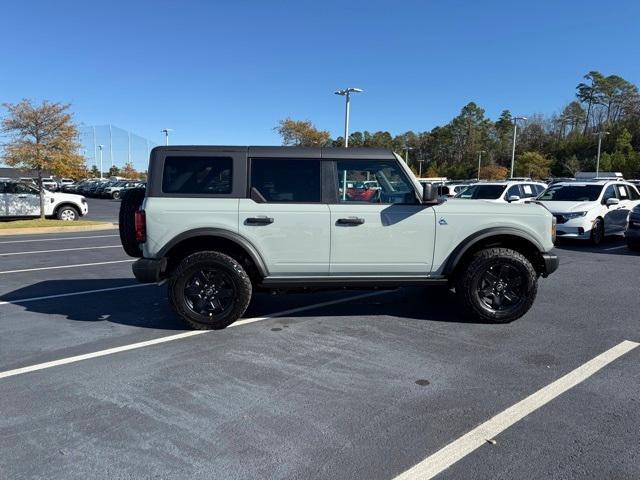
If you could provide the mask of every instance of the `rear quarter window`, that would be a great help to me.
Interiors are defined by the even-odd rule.
[[[233,161],[231,157],[189,156],[169,156],[165,158],[162,182],[162,192],[172,194],[230,194],[232,190],[232,177]]]

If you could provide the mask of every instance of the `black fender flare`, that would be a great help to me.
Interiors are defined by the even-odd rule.
[[[265,277],[268,276],[268,270],[265,263],[260,254],[253,244],[240,234],[227,230],[219,228],[198,228],[183,232],[172,239],[161,248],[156,256],[159,258],[165,257],[172,248],[184,241],[192,238],[201,237],[222,238],[235,243],[247,252],[256,266],[261,276]]]
[[[492,227],[475,232],[463,240],[452,252],[447,259],[443,273],[445,275],[451,275],[465,254],[475,245],[482,241],[492,237],[503,236],[519,237],[521,239],[526,241],[534,246],[541,254],[545,251],[544,248],[537,239],[527,232],[514,227]]]

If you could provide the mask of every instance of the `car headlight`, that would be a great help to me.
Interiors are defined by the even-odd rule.
[[[569,220],[586,216],[587,212],[588,211],[585,211],[581,212],[574,212],[562,214],[567,220]]]

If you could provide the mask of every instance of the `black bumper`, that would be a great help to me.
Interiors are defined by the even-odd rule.
[[[545,277],[556,271],[559,265],[559,259],[557,255],[550,253],[542,253],[542,257],[544,265],[544,270],[542,274],[544,278]]]
[[[140,258],[132,264],[133,274],[138,281],[142,283],[156,283],[162,280],[162,275],[166,269],[166,258],[154,259]]]

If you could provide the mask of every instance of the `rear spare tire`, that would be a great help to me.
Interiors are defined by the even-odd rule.
[[[135,213],[141,208],[145,195],[145,189],[131,189],[123,194],[119,212],[119,232],[122,245],[126,253],[132,257],[142,257],[142,251],[136,239],[135,228]]]

